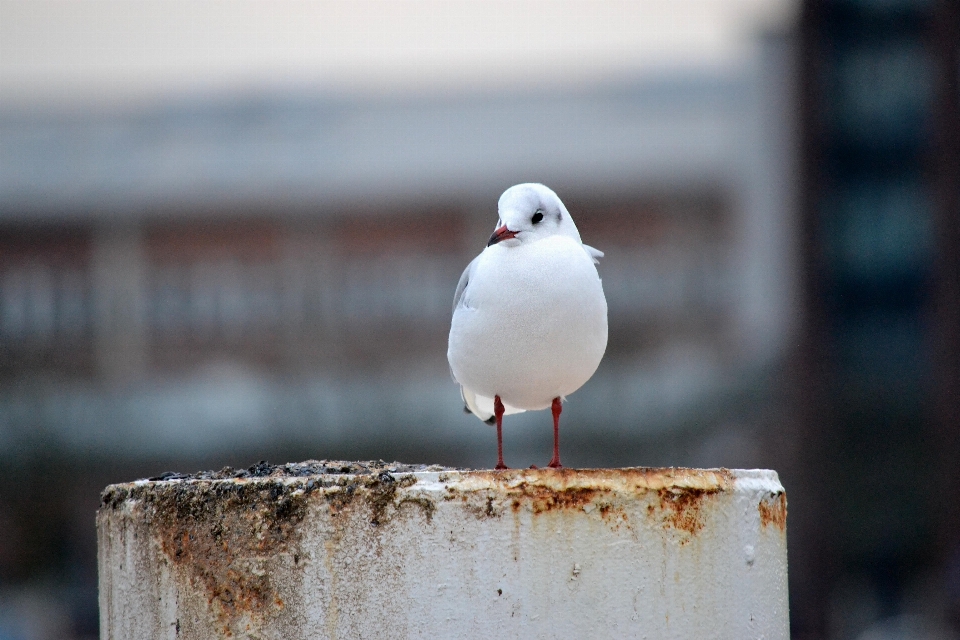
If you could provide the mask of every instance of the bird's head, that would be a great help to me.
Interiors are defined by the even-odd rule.
[[[558,235],[570,236],[580,242],[580,235],[569,213],[555,192],[542,184],[526,183],[510,187],[501,195],[498,205],[499,218],[496,229],[490,238],[487,247],[503,242],[508,246],[535,241],[549,236]]]

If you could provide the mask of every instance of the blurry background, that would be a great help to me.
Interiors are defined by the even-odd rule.
[[[564,199],[586,242],[607,252],[599,267],[610,307],[610,345],[598,373],[564,408],[564,462],[569,466],[679,465],[776,468],[790,495],[791,622],[795,639],[957,638],[960,609],[960,9],[947,0],[679,0],[538,2],[103,0],[0,0],[0,640],[97,637],[94,513],[104,485],[162,473],[314,458],[382,459],[489,468],[495,457],[494,430],[465,414],[444,360],[452,294],[460,273],[493,231],[498,194],[519,181],[544,181]],[[545,464],[552,446],[549,416],[537,412],[511,418],[504,432],[508,465]]]

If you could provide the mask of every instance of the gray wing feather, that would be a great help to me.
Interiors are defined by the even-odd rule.
[[[458,307],[462,302],[465,306],[464,296],[479,256],[468,264],[461,276],[456,289],[453,302],[453,312],[455,313]],[[460,385],[461,396],[465,406],[465,410],[476,415],[485,422],[489,423],[493,418],[492,414],[483,411],[478,407],[475,393],[462,385]],[[459,384],[451,367],[450,371],[451,377]]]
[[[479,256],[478,256],[468,264],[460,278],[455,293],[453,304],[453,311],[455,311],[462,299]]]
[[[586,252],[591,258],[595,264],[599,264],[599,258],[604,257],[604,252],[585,244],[582,245]]]

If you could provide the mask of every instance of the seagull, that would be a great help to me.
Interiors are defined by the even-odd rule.
[[[447,354],[452,374],[459,386],[466,411],[497,427],[498,469],[505,469],[502,447],[502,416],[551,407],[554,426],[554,448],[549,467],[562,468],[559,451],[559,421],[563,401],[591,378],[604,355],[608,337],[607,306],[596,264],[603,253],[582,243],[576,224],[555,192],[542,184],[526,183],[507,188],[498,201],[499,219],[485,249],[466,267],[456,288]]]

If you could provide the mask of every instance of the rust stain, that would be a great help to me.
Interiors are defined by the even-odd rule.
[[[652,493],[657,497],[648,508],[648,516],[660,519],[664,526],[691,535],[698,533],[704,526],[702,503],[707,497],[731,489],[735,479],[727,469],[702,470],[682,469],[627,468],[623,469],[592,469],[477,471],[463,473],[455,491],[448,486],[445,499],[460,498],[479,518],[500,516],[505,508],[516,513],[526,504],[535,515],[568,510],[574,510],[595,513],[612,527],[629,526],[628,516],[619,504],[622,500],[638,494]],[[467,495],[476,496],[468,501]]]
[[[336,517],[353,506],[359,498],[361,504],[365,505],[370,511],[370,524],[376,527],[387,523],[403,506],[408,504],[417,506],[422,511],[428,522],[432,521],[436,506],[428,497],[403,495],[397,492],[417,483],[417,477],[408,473],[395,475],[385,472],[375,476],[350,476],[325,485],[323,493],[331,516]]]
[[[424,497],[403,497],[396,505],[397,510],[407,504],[415,505],[420,508],[428,524],[432,522],[433,516],[436,510],[436,505],[434,501]]]
[[[489,489],[479,490],[469,490],[460,495],[460,501],[479,519],[500,518],[506,508],[516,514],[526,505],[537,515],[554,511],[567,510],[582,510],[599,495],[609,491],[605,489],[583,488],[574,487],[558,490],[536,484],[523,482],[498,492]]]
[[[479,520],[484,520],[490,518],[500,518],[503,514],[502,501],[497,497],[486,492],[480,492],[476,494],[462,494],[460,498],[464,508],[471,513]],[[515,513],[518,508],[513,508]]]
[[[758,505],[761,523],[762,527],[775,526],[782,532],[786,530],[787,508],[786,495],[783,491],[776,493],[772,493],[761,500]]]
[[[379,526],[385,523],[388,517],[388,507],[393,506],[398,486],[397,479],[388,473],[383,473],[378,477],[378,481],[370,483],[367,485],[368,492],[366,496],[366,500],[371,512],[371,518],[370,523],[374,526]]]
[[[727,469],[643,468],[643,467],[617,469],[541,469],[535,470],[521,469],[501,471],[476,471],[463,473],[458,485],[461,490],[490,488],[499,491],[515,491],[523,485],[537,486],[559,492],[575,489],[583,489],[624,493],[636,493],[673,487],[722,491],[731,488],[734,480],[732,475]]]
[[[664,515],[664,525],[694,535],[703,529],[704,524],[703,511],[703,503],[705,499],[720,492],[720,488],[707,489],[678,487],[660,489],[657,493],[660,512]],[[648,508],[648,513],[652,512]]]
[[[560,490],[556,490],[546,487],[523,483],[517,487],[519,494],[530,501],[534,513],[538,514],[558,510],[582,510],[584,506],[592,502],[597,495],[609,492],[609,489],[602,489],[583,487],[571,487]]]
[[[436,506],[430,498],[399,491],[416,484],[417,478],[410,473],[394,474],[384,471],[378,474],[281,478],[276,477],[196,479],[115,485],[107,489],[102,496],[102,510],[118,509],[125,504],[143,512],[142,518],[176,571],[203,594],[222,634],[230,636],[254,633],[287,607],[277,584],[271,579],[272,569],[282,556],[289,556],[296,566],[300,560],[300,523],[306,515],[310,501],[316,499],[328,509],[331,517],[337,517],[345,510],[361,507],[365,509],[371,525],[377,528],[387,523],[400,512],[404,505],[413,505],[431,522]]]
[[[280,613],[287,606],[271,578],[268,566],[280,554],[295,548],[299,541],[298,526],[305,514],[310,492],[304,484],[265,480],[254,480],[166,482],[120,486],[104,496],[102,508],[115,508],[127,500],[143,511],[149,530],[175,569],[190,583],[201,589],[222,633],[227,636],[244,635]]]

